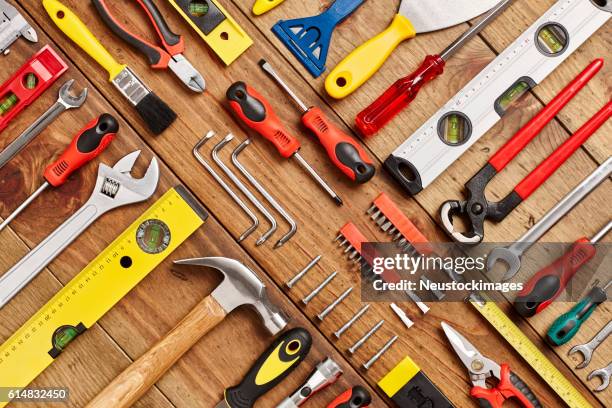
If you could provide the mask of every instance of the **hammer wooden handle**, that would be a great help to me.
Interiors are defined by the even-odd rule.
[[[88,404],[86,408],[127,408],[134,404],[170,367],[205,335],[223,320],[226,315],[224,310],[213,297],[209,296],[201,302],[171,331],[161,340],[117,377]]]

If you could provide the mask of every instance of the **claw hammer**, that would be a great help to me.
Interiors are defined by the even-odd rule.
[[[108,386],[89,403],[86,408],[127,408],[134,404],[147,390],[161,378],[166,371],[206,334],[220,323],[232,311],[242,305],[252,306],[259,314],[266,329],[274,336],[284,329],[289,321],[283,312],[270,302],[265,285],[252,270],[238,261],[222,257],[208,257],[206,258],[188,259],[174,262],[180,265],[191,265],[215,268],[223,273],[224,279],[220,285],[191,311],[173,330],[111,382]]]

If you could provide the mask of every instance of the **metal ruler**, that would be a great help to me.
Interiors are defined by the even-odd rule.
[[[475,308],[504,338],[557,394],[570,408],[587,408],[592,406],[584,397],[573,385],[520,329],[512,321],[495,303],[486,298],[481,294],[472,294],[469,301]]]
[[[183,186],[177,186],[166,193],[116,239],[4,343],[0,348],[0,387],[19,388],[25,387],[53,362],[70,343],[98,320],[194,232],[202,225],[208,216],[204,209]],[[6,406],[7,402],[0,402],[0,407]]]
[[[542,81],[604,24],[610,19],[612,8],[609,1],[605,7],[597,5],[598,0],[559,0],[539,19],[497,57],[386,159],[385,167],[406,191],[414,195],[429,185],[480,138],[498,122],[511,104]]]

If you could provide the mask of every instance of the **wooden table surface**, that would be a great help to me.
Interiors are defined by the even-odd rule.
[[[436,303],[424,317],[412,303],[401,304],[417,323],[407,330],[384,303],[378,303],[338,341],[331,334],[361,306],[357,290],[320,325],[314,316],[349,285],[359,289],[359,274],[332,241],[342,225],[351,219],[373,240],[388,240],[364,214],[377,194],[385,191],[432,241],[446,241],[436,212],[443,201],[462,196],[463,184],[487,161],[488,157],[594,58],[611,56],[611,24],[602,28],[428,188],[413,199],[402,193],[380,165],[387,155],[553,4],[554,0],[519,0],[449,61],[445,75],[423,90],[419,98],[379,135],[364,142],[377,163],[378,175],[364,186],[352,186],[327,160],[322,150],[299,124],[299,112],[257,66],[259,58],[267,59],[307,103],[319,105],[347,129],[353,126],[354,116],[393,81],[416,67],[426,53],[438,52],[468,27],[468,23],[423,36],[401,45],[376,76],[344,101],[332,101],[323,90],[324,77],[314,80],[269,30],[277,20],[318,14],[332,2],[319,0],[289,0],[260,18],[251,15],[252,0],[225,0],[221,2],[253,39],[255,45],[227,68],[166,1],[156,1],[172,28],[186,36],[186,56],[207,80],[207,91],[199,96],[187,90],[170,72],[151,70],[143,57],[110,33],[89,1],[65,0],[118,59],[129,64],[180,116],[174,125],[160,137],[148,133],[132,108],[109,83],[105,72],[63,35],[50,20],[38,0],[13,1],[39,34],[38,45],[19,39],[0,61],[2,81],[42,46],[50,42],[70,66],[69,71],[2,132],[0,148],[7,144],[55,101],[59,86],[70,77],[91,91],[82,108],[66,112],[0,172],[0,215],[4,217],[41,184],[41,172],[85,122],[105,111],[120,117],[121,128],[117,138],[98,160],[111,165],[128,152],[141,148],[137,172],[155,155],[161,160],[161,180],[155,196],[145,203],[122,208],[101,217],[0,312],[0,339],[5,340],[167,189],[182,182],[211,212],[205,225],[79,339],[30,385],[34,387],[70,387],[69,407],[81,407],[135,359],[144,353],[217,285],[221,277],[212,271],[170,270],[170,260],[203,256],[224,256],[238,259],[255,269],[268,285],[271,297],[293,317],[292,325],[302,325],[312,332],[315,344],[305,363],[256,405],[270,408],[294,390],[323,356],[332,356],[345,370],[340,382],[315,396],[307,406],[322,407],[345,389],[356,384],[368,385],[375,396],[373,406],[385,406],[387,401],[375,383],[407,354],[413,359],[457,407],[471,407],[467,373],[450,348],[439,326],[442,319],[469,336],[483,353],[499,362],[507,361],[548,407],[562,406],[563,402],[471,306],[460,303]],[[281,249],[272,249],[274,240],[256,248],[255,239],[264,227],[240,244],[236,240],[249,223],[245,216],[194,158],[191,149],[209,128],[218,132],[217,140],[230,131],[241,142],[247,135],[230,115],[224,99],[227,87],[238,79],[253,84],[271,99],[280,116],[303,144],[302,154],[344,198],[345,205],[338,209],[295,163],[281,159],[269,144],[258,140],[245,151],[243,161],[299,222],[298,234]],[[135,406],[146,407],[212,407],[222,396],[223,388],[236,384],[271,340],[252,311],[240,308],[184,356]],[[97,164],[92,162],[58,189],[46,191],[1,234],[0,270],[7,270],[87,200],[97,173]],[[487,242],[515,240],[582,179],[612,154],[612,124],[607,123],[539,190],[499,225],[486,224]],[[610,70],[608,64],[489,188],[489,198],[498,199],[610,99]],[[609,303],[601,306],[571,343],[552,349],[542,339],[549,324],[569,306],[558,302],[530,321],[515,318],[519,325],[594,406],[612,406],[612,387],[600,394],[589,391],[600,383],[585,381],[589,371],[609,364],[612,341],[601,346],[587,369],[572,370],[576,362],[566,355],[570,345],[586,342],[611,318]],[[356,46],[386,27],[396,10],[398,0],[369,0],[334,32],[327,67],[332,67]],[[610,217],[610,184],[608,180],[546,235],[543,241],[568,242],[595,233]],[[150,35],[149,27],[133,2],[108,1],[114,11],[122,11],[121,20]],[[381,317],[387,323],[355,356],[345,350]],[[283,283],[319,253],[324,259],[290,292]],[[305,308],[299,300],[334,269],[340,276]],[[359,367],[394,333],[401,338],[367,373]]]

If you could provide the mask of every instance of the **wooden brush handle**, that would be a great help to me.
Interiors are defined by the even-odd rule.
[[[87,408],[126,408],[132,405],[184,354],[200,339],[224,319],[226,313],[213,297],[208,296],[193,309],[179,324],[154,346],[119,375],[87,405]]]

